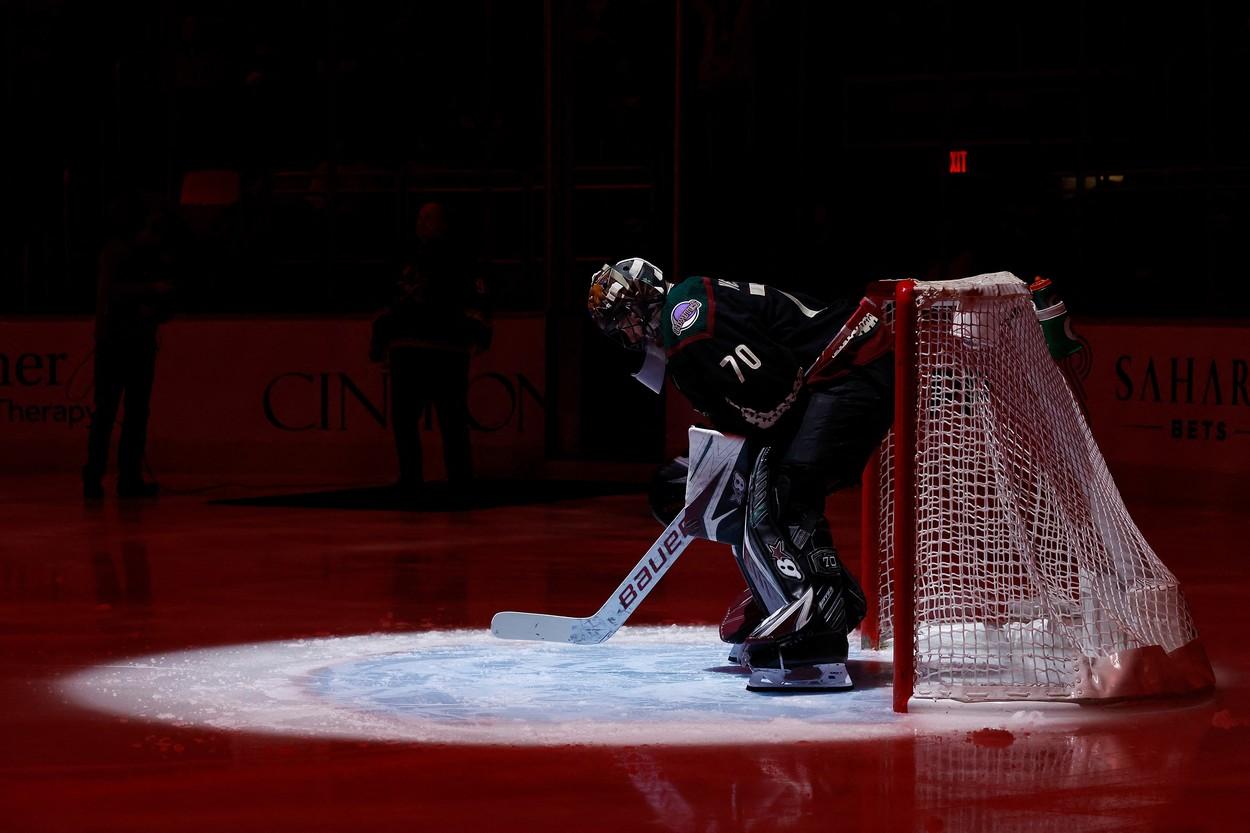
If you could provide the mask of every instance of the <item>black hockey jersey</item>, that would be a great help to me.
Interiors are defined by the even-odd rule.
[[[757,283],[743,283],[705,277],[690,277],[669,290],[661,321],[661,335],[668,358],[668,373],[679,390],[722,431],[746,435],[771,433],[799,411],[805,395],[804,374],[857,308],[849,299],[826,303]],[[872,377],[885,392],[890,376],[878,350],[858,361],[859,347],[880,334],[866,331],[853,339],[839,359],[848,373]]]

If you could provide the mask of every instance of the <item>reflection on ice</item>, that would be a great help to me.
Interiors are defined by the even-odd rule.
[[[699,827],[692,820],[723,816],[727,809],[740,814],[735,830],[817,829],[811,819],[828,816],[829,808],[841,808],[838,815],[860,820],[851,829],[1061,833],[1185,828],[1174,824],[1178,806],[1200,817],[1205,809],[1185,800],[1205,737],[1219,730],[1210,701],[1160,703],[1123,710],[1105,706],[1074,710],[1013,710],[1012,705],[978,706],[970,711],[937,709],[915,719],[912,732],[862,743],[848,742],[829,745],[783,744],[718,749],[712,767],[694,751],[655,747],[616,750],[614,760],[649,809],[649,823],[662,830],[685,831]]]

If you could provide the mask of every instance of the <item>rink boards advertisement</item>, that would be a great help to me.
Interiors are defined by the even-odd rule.
[[[1245,500],[1250,480],[1250,339],[1243,323],[1144,324],[1127,322],[1088,323],[1076,329],[1088,348],[1070,360],[1071,376],[1079,398],[1085,403],[1094,434],[1124,492],[1131,494],[1151,493],[1159,497],[1204,500]]]
[[[389,379],[383,367],[368,361],[368,319],[178,319],[162,328],[148,454],[154,471],[287,476],[325,475],[383,481],[394,475],[395,465],[389,422]],[[1245,487],[1250,466],[1250,345],[1244,325],[1086,322],[1076,327],[1087,348],[1067,362],[1067,374],[1085,407],[1098,442],[1126,492],[1149,489],[1164,494]],[[79,320],[17,320],[0,323],[0,467],[32,471],[74,470],[81,464],[92,406],[92,322]],[[470,370],[471,434],[477,470],[494,477],[538,475],[544,459],[545,395],[544,320],[537,316],[498,319],[492,349],[474,358]],[[437,419],[428,412],[422,423],[427,478],[443,476]],[[670,395],[669,444],[673,452],[683,442],[689,407]]]
[[[161,328],[147,454],[152,471],[284,479],[322,476],[383,483],[397,474],[390,424],[390,378],[384,367],[368,360],[369,319],[178,319]],[[0,323],[0,468],[30,471],[76,470],[82,463],[93,404],[92,387],[93,323],[89,320],[20,320]],[[531,475],[542,465],[545,423],[543,321],[539,316],[497,319],[491,349],[472,358],[468,400],[475,467],[481,475],[502,477]],[[444,474],[437,413],[428,409],[421,422],[426,478],[439,480]]]

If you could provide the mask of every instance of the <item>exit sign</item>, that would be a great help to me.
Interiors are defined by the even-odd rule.
[[[964,174],[968,172],[967,163],[967,150],[951,150],[949,153],[949,174]]]

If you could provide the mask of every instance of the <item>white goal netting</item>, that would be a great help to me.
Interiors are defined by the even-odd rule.
[[[1128,513],[1078,405],[1048,349],[1026,285],[1007,272],[955,281],[916,284],[914,516],[915,520],[914,696],[961,699],[1083,699],[1194,690],[1210,685],[1210,671],[1177,581],[1148,545]],[[881,448],[879,526],[882,638],[890,639],[891,573],[895,536],[892,482],[896,444],[892,432]]]

